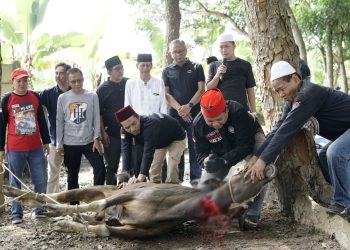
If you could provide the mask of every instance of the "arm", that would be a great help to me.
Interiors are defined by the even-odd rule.
[[[211,151],[210,148],[210,143],[203,137],[199,135],[197,130],[194,124],[194,129],[193,133],[194,139],[194,148],[195,150],[198,163],[203,167],[203,163],[205,158],[209,155]]]
[[[165,89],[166,94],[166,98],[168,105],[175,109],[176,110],[178,110],[181,106],[170,93],[170,88],[166,86]]]
[[[59,149],[63,149],[63,145],[64,129],[64,107],[62,101],[62,94],[58,99],[57,106],[56,125],[56,136],[57,144],[56,148]]]
[[[93,147],[93,151],[94,153],[96,149],[101,156],[103,154],[102,149],[100,142],[101,132],[100,119],[100,115],[99,100],[97,94],[94,93],[93,96],[93,109],[94,107],[93,113],[94,111],[93,119],[94,137]]]
[[[10,95],[6,95],[2,100],[1,105],[2,112],[0,113],[1,117],[0,118],[1,122],[0,127],[0,151],[4,151],[5,150],[6,132],[7,127],[9,118],[9,115],[7,107],[9,105],[7,105]]]
[[[210,66],[208,73],[207,86],[207,90],[215,88],[217,88],[221,80],[220,81],[220,76],[225,73],[226,73],[227,67],[221,63],[218,67],[216,63],[212,63]]]
[[[121,128],[121,143],[122,159],[123,169],[121,170],[128,172],[130,171],[131,160],[132,144],[132,136]]]
[[[39,99],[38,109],[37,112],[37,116],[40,133],[43,145],[44,144],[48,144],[51,142],[49,134],[48,128],[44,111]]]
[[[130,80],[127,80],[125,87],[124,103],[124,107],[128,106],[128,105],[132,106],[131,95],[131,83],[130,81],[132,80],[128,79]]]
[[[255,91],[253,87],[251,88],[246,89],[248,100],[251,113],[252,112],[256,112],[256,106],[255,95]]]
[[[164,83],[161,79],[162,84],[161,82],[160,96],[161,100],[160,101],[160,113],[168,114],[167,113],[167,105],[165,89]]]
[[[104,101],[103,95],[103,91],[101,87],[101,86],[97,89],[96,93],[98,97],[99,104],[100,120],[100,129],[101,133],[102,141],[105,146],[108,146],[110,143],[109,137],[105,130],[105,127],[103,117],[104,110],[103,99]]]
[[[205,86],[205,82],[203,81],[202,81],[198,83],[198,89],[192,98],[191,98],[190,102],[196,105],[200,100],[201,95],[204,93]],[[187,117],[191,115],[190,113],[191,109],[188,102],[188,104],[183,105],[179,108],[178,112],[181,117]]]

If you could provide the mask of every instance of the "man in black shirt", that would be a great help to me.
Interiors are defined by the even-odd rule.
[[[123,170],[128,171],[130,170],[131,160],[131,148],[133,141],[137,144],[144,146],[144,149],[140,169],[140,173],[132,178],[128,183],[133,183],[145,181],[147,175],[150,177],[150,181],[158,183],[161,181],[161,168],[163,164],[166,152],[167,150],[169,152],[169,156],[166,183],[179,183],[178,172],[178,165],[186,145],[186,135],[184,130],[176,119],[164,114],[157,113],[147,116],[139,116],[129,105],[115,113],[117,121],[122,125],[121,136],[122,140]]]
[[[218,88],[221,90],[225,100],[233,100],[238,102],[252,112],[256,112],[255,95],[254,87],[256,86],[251,64],[243,59],[236,57],[235,52],[236,45],[231,34],[223,34],[219,36],[220,48],[220,52],[224,59],[210,64],[207,82],[207,89]]]
[[[118,169],[121,151],[120,126],[115,120],[114,113],[123,107],[124,105],[125,85],[128,78],[123,77],[124,73],[123,65],[118,56],[114,56],[105,61],[105,66],[110,77],[98,88],[96,92],[99,98],[101,121],[101,133],[104,149],[104,156],[107,164],[106,171],[106,185],[116,185],[115,174]]]
[[[165,68],[163,71],[162,77],[165,85],[167,101],[170,107],[169,115],[177,119],[186,131],[187,135],[189,153],[190,163],[190,181],[200,178],[201,174],[201,170],[196,158],[192,137],[193,129],[192,121],[199,111],[199,106],[198,104],[200,97],[204,91],[205,87],[205,78],[203,69],[201,65],[190,61],[186,56],[187,54],[187,49],[184,41],[177,39],[171,42],[169,46],[170,52],[174,62]],[[184,157],[182,157],[179,167],[180,175],[180,181],[183,181],[184,171]]]
[[[257,178],[260,180],[264,178],[263,171],[266,165],[274,161],[283,148],[287,145],[309,119],[314,116],[319,124],[319,135],[331,141],[333,141],[322,149],[319,155],[321,169],[327,181],[331,183],[334,189],[334,194],[331,200],[331,206],[327,212],[349,217],[350,197],[350,167],[349,163],[350,155],[350,96],[335,90],[317,85],[307,81],[302,81],[301,78],[294,68],[288,62],[280,61],[271,66],[271,77],[272,87],[281,97],[287,101],[280,119],[277,123],[273,130],[269,133],[265,142],[255,153],[249,163],[249,169],[247,173],[253,179]]]
[[[232,167],[244,159],[249,159],[255,146],[261,144],[264,139],[264,134],[259,132],[257,123],[252,115],[239,103],[231,100],[226,102],[220,90],[216,88],[206,91],[200,99],[201,111],[194,120],[194,132],[195,148],[198,159],[198,161],[204,169],[202,176],[199,182],[198,188],[205,190],[208,188],[205,184],[207,180],[217,178],[222,180],[226,177]],[[249,210],[247,211],[246,226],[250,228],[257,226],[257,223],[260,218],[260,214],[266,189],[264,188],[259,197]]]

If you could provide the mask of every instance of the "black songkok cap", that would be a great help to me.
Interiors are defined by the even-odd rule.
[[[152,55],[150,54],[138,54],[137,58],[137,62],[152,62]]]
[[[125,107],[120,109],[116,112],[114,114],[116,119],[118,123],[120,123],[126,120],[136,113],[129,104],[128,106]]]
[[[111,69],[113,66],[117,65],[122,64],[122,63],[119,57],[118,56],[114,56],[110,58],[105,61],[105,66],[107,69]]]

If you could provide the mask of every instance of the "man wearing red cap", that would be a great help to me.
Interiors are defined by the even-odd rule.
[[[226,177],[230,169],[243,159],[248,159],[253,152],[255,144],[259,144],[263,134],[257,133],[259,126],[255,120],[242,105],[234,101],[225,101],[220,89],[212,89],[205,92],[202,96],[200,101],[201,111],[194,120],[194,132],[195,148],[198,159],[198,161],[204,169],[197,188],[204,190],[209,189],[205,184],[207,180],[217,178],[222,180]],[[247,229],[256,227],[259,219],[264,197],[266,191],[266,187],[257,200],[253,203],[252,207],[248,210],[244,225]]]
[[[121,131],[122,143],[123,170],[128,171],[130,170],[131,160],[131,148],[133,140],[138,145],[143,145],[144,147],[141,165],[139,174],[130,179],[129,183],[133,183],[145,181],[147,175],[150,177],[150,181],[157,183],[161,182],[161,169],[167,152],[169,152],[169,156],[166,183],[179,183],[178,173],[179,175],[178,165],[186,145],[186,135],[185,131],[177,120],[165,114],[154,114],[147,116],[139,116],[129,105],[115,113],[116,119],[123,127]]]
[[[45,154],[49,155],[49,148],[50,138],[42,106],[39,100],[39,95],[32,91],[28,91],[28,81],[29,73],[24,69],[15,69],[11,75],[14,90],[3,98],[1,103],[3,124],[0,131],[0,164],[4,159],[5,155],[4,146],[5,148],[6,129],[7,131],[7,144],[6,155],[9,168],[13,174],[9,174],[9,185],[21,189],[21,184],[13,175],[19,178],[22,178],[25,162],[28,162],[35,193],[46,193],[47,179],[47,175]],[[21,206],[17,202],[12,202],[12,224],[18,224],[23,222],[23,211]],[[37,207],[35,214],[37,218],[43,217],[43,209]]]

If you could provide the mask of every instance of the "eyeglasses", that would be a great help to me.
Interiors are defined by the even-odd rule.
[[[181,50],[176,50],[170,52],[173,54],[181,54],[187,50],[183,49]]]
[[[123,70],[123,66],[119,65],[121,66],[116,66],[111,69],[112,70],[118,71],[122,71]]]

